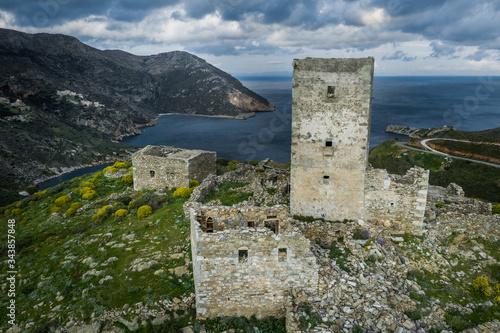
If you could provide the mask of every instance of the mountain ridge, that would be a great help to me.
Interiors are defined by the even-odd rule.
[[[24,97],[42,90],[68,90],[81,94],[90,100],[96,101],[121,112],[134,112],[134,118],[122,117],[116,120],[130,124],[134,129],[148,124],[161,113],[173,113],[244,118],[252,115],[256,111],[272,111],[275,107],[265,99],[242,85],[240,81],[198,57],[183,51],[175,51],[148,56],[138,56],[119,50],[99,50],[80,42],[77,38],[60,34],[29,34],[0,28],[0,59],[4,65],[0,70],[0,84],[4,95],[12,99]],[[104,133],[119,136],[131,135],[136,133],[124,132],[116,127],[107,126]],[[235,101],[234,95],[243,97]],[[245,103],[239,102],[243,98]]]

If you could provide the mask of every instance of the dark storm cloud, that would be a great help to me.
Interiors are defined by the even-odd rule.
[[[222,52],[253,52],[255,47],[246,44],[249,39],[255,39],[255,25],[270,27],[275,31],[289,30],[285,42],[279,45],[291,45],[295,39],[303,40],[302,35],[311,32],[331,31],[333,35],[308,38],[302,46],[319,49],[330,48],[353,48],[361,50],[376,47],[389,42],[396,43],[417,40],[428,40],[433,50],[429,57],[435,58],[455,56],[456,49],[463,46],[475,46],[481,51],[495,49],[500,51],[500,42],[497,38],[500,19],[500,0],[485,0],[476,2],[468,0],[110,0],[0,0],[0,9],[13,15],[18,27],[31,27],[46,28],[70,21],[95,15],[108,18],[108,29],[120,30],[120,22],[138,22],[160,9],[169,8],[176,11],[167,20],[188,22],[204,19],[207,15],[217,13],[224,23],[237,20],[242,35],[221,37],[215,34],[207,47]],[[343,36],[335,35],[338,30],[346,30],[345,36],[353,36],[348,46]],[[194,43],[201,46],[207,40],[200,39]],[[268,52],[264,43],[260,43],[263,52]],[[397,57],[397,53],[386,57]],[[294,29],[294,33],[290,34],[289,29]]]
[[[108,1],[95,0],[2,0],[0,3],[0,9],[8,12],[14,15],[17,24],[21,26],[36,27],[41,28],[93,15],[104,15],[112,19],[122,21],[138,21],[142,19],[153,10],[178,3],[181,0],[144,0],[140,1],[132,0]]]
[[[382,60],[401,60],[407,62],[416,60],[416,57],[408,57],[408,54],[400,50],[397,50],[391,55],[386,56],[388,55],[382,57]]]

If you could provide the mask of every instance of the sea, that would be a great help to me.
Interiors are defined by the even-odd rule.
[[[370,149],[386,140],[406,137],[385,132],[386,126],[390,124],[404,125],[421,128],[437,128],[446,125],[462,130],[474,131],[500,127],[500,77],[484,76],[451,77],[425,76],[375,77],[374,81],[370,135]],[[292,78],[284,76],[244,76],[238,77],[244,85],[267,99],[277,107],[275,112],[260,112],[254,117],[244,120],[176,115],[163,115],[158,118],[156,126],[142,129],[141,135],[125,138],[122,143],[139,146],[154,145],[164,145],[192,149],[199,149],[217,151],[217,156],[242,161],[261,160],[269,158],[281,163],[289,163],[291,154],[291,122]],[[82,169],[53,180],[49,186],[87,172]]]

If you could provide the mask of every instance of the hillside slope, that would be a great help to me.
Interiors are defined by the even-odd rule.
[[[99,126],[99,119],[90,114],[78,115],[74,119],[75,123],[95,123],[101,131],[118,136],[133,134],[123,128],[147,124],[160,113],[176,112],[174,113],[234,117],[243,116],[254,111],[272,111],[275,107],[265,99],[245,87],[234,77],[209,64],[204,60],[186,52],[177,51],[149,56],[137,56],[121,51],[102,51],[83,44],[74,37],[48,34],[28,34],[0,28],[0,85],[3,95],[13,100],[48,90],[71,91],[83,95],[85,99],[105,105],[107,110],[116,110],[108,113],[107,118],[117,121],[110,125]]]

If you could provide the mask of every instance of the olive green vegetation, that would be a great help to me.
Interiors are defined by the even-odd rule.
[[[13,120],[0,122],[0,135],[3,145],[0,149],[0,160],[4,161],[0,170],[0,207],[22,198],[18,193],[31,185],[34,179],[46,178],[55,175],[49,167],[70,167],[102,162],[105,156],[129,156],[135,147],[109,141],[111,137],[92,128],[84,126],[78,126],[74,123],[77,115],[84,118],[86,114],[101,114],[93,109],[74,104],[64,99],[58,98],[55,92],[45,92],[25,98],[25,103],[30,106],[30,110],[25,110],[0,104],[0,116],[2,120],[11,115],[23,116],[26,121]],[[107,112],[102,112],[102,117],[106,117]]]
[[[33,322],[32,332],[52,331],[65,325],[72,316],[89,323],[93,315],[98,316],[109,310],[121,310],[125,304],[132,306],[139,302],[152,311],[156,303],[165,300],[181,299],[194,293],[194,282],[192,278],[192,266],[185,263],[190,259],[189,222],[184,215],[183,205],[188,198],[174,197],[174,189],[165,189],[160,193],[145,190],[135,191],[127,178],[108,178],[101,172],[70,180],[0,208],[0,222],[7,227],[7,220],[16,220],[16,264],[18,284],[16,295],[17,323]],[[195,309],[172,312],[171,320],[160,326],[153,326],[150,321],[137,332],[178,332],[180,328],[187,326],[214,328],[213,332],[234,328],[243,333],[256,326],[261,332],[285,332],[284,319],[273,319],[219,318],[197,324]],[[139,272],[131,270],[134,260],[144,258],[149,261],[154,253],[163,255],[152,266]],[[225,183],[220,186],[218,192],[219,197],[235,199],[234,189],[246,185],[241,183]],[[0,247],[0,257],[7,258],[7,233],[4,229]],[[98,196],[90,200],[83,199],[81,193],[83,188],[93,189]],[[188,274],[177,276],[170,269],[187,265]],[[7,293],[0,295],[0,307],[5,309],[9,301]],[[138,212],[145,206],[152,209],[150,215],[138,217]],[[104,270],[103,276],[92,275],[93,266],[96,271]],[[10,327],[5,321],[0,327],[5,331]],[[51,214],[55,206],[60,213]],[[48,316],[51,312],[56,314],[51,320]],[[113,278],[100,282],[104,276]],[[131,315],[124,315],[125,319],[132,320]]]
[[[249,197],[254,194],[251,192],[245,192],[234,190],[248,185],[247,183],[225,182],[219,185],[218,190],[212,191],[209,195],[204,201],[204,203],[219,199],[221,201],[222,205],[229,206],[248,200]]]
[[[396,145],[397,139],[393,139],[382,143],[370,151],[369,162],[376,168],[387,169],[389,173],[404,175],[408,169],[414,166],[418,166],[430,170],[430,184],[446,187],[452,182],[461,186],[468,197],[474,197],[493,202],[500,202],[500,168],[463,160],[440,156],[410,149]]]
[[[441,131],[431,135],[428,135],[429,131],[428,129],[423,129],[419,130],[416,134],[424,138],[430,138],[434,137],[439,138],[446,138],[464,140],[482,142],[500,142],[500,127],[491,129],[479,131],[464,131],[458,130],[451,128],[447,131]]]
[[[486,144],[467,142],[461,141],[437,140],[430,141],[430,143],[456,151],[458,151],[469,154],[475,154],[485,156],[491,158],[500,159],[500,147],[496,144]]]

